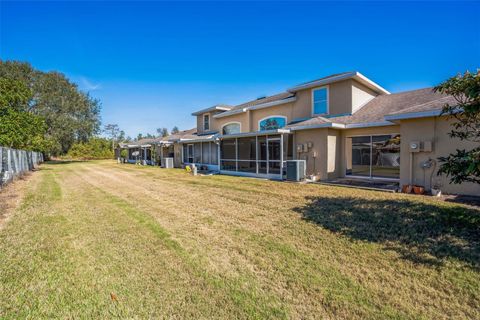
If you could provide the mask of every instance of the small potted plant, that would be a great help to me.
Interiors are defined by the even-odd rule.
[[[413,191],[414,193],[419,195],[424,194],[425,190],[426,189],[422,186],[420,186],[414,185],[413,187]]]
[[[437,183],[432,186],[431,191],[432,196],[439,197],[442,195],[441,189],[441,185],[438,183]]]

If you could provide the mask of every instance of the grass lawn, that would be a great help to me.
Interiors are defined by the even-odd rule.
[[[430,198],[317,185],[304,185],[226,176],[193,177],[180,170],[115,164],[110,161],[47,164],[29,178],[19,205],[0,226],[0,318],[183,318],[247,318],[414,319],[480,318],[480,211],[463,205],[443,202]]]

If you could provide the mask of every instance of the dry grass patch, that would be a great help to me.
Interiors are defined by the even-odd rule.
[[[114,164],[108,161],[46,165],[41,172],[41,184],[32,187],[15,216],[0,233],[0,260],[7,262],[0,265],[0,317],[123,317],[214,318],[431,318],[480,318],[479,227],[479,211],[462,205],[439,202],[434,199],[318,185],[302,185],[226,176],[192,177],[182,171]]]

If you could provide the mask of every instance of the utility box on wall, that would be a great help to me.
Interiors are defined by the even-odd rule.
[[[432,141],[425,141],[424,140],[423,145],[422,151],[425,152],[432,152]]]
[[[409,151],[412,152],[420,152],[420,141],[411,141],[409,144]]]

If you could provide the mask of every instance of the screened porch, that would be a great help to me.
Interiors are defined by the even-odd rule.
[[[194,164],[202,169],[213,170],[218,170],[218,145],[213,141],[199,142],[195,142],[183,142],[183,149],[182,147],[183,155],[183,163],[188,165],[189,164]]]
[[[285,161],[293,158],[293,141],[289,134],[289,130],[271,130],[271,132],[266,132],[231,135],[229,136],[225,135],[220,137],[220,172],[226,174],[261,177],[272,179],[283,179],[285,165]]]

